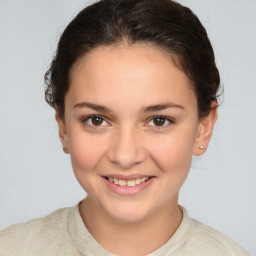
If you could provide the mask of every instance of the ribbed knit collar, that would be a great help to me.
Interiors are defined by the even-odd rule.
[[[72,240],[74,245],[79,251],[82,255],[89,256],[114,256],[114,255],[105,250],[94,238],[89,232],[85,226],[79,211],[79,203],[74,207],[70,208],[68,224],[68,229]],[[184,243],[190,239],[194,231],[193,220],[189,217],[187,212],[185,208],[179,205],[183,213],[183,218],[181,223],[176,231],[172,237],[161,247],[148,256],[158,256],[169,255],[174,252],[181,247]]]

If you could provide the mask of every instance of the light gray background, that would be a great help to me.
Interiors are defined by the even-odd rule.
[[[0,229],[17,222],[23,222],[35,217],[41,217],[60,207],[72,206],[84,197],[85,193],[80,187],[73,174],[68,156],[63,153],[59,140],[53,111],[44,101],[44,91],[43,76],[49,65],[60,34],[74,15],[91,1],[73,0],[46,0],[0,0]],[[238,242],[253,255],[256,255],[256,156],[256,119],[255,115],[256,103],[256,86],[255,82],[256,66],[256,0],[220,0],[216,1],[196,0],[180,0],[180,2],[190,7],[199,17],[206,28],[215,50],[217,62],[225,88],[224,99],[219,110],[219,118],[210,147],[206,155],[194,160],[190,174],[181,191],[180,204],[184,205],[191,216],[225,233]]]

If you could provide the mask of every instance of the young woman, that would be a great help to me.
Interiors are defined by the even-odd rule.
[[[124,256],[161,255],[248,255],[241,247],[221,233],[189,217],[185,209],[177,203],[179,191],[189,172],[192,156],[202,155],[207,149],[217,117],[217,94],[220,82],[219,74],[215,64],[214,53],[204,27],[190,9],[170,0],[153,1],[149,0],[102,0],[82,10],[67,27],[60,38],[56,55],[49,70],[45,76],[47,86],[45,94],[47,102],[55,109],[63,151],[70,155],[75,176],[82,187],[87,193],[87,197],[75,207],[61,209],[46,217],[10,227],[0,232],[0,255],[120,255]]]

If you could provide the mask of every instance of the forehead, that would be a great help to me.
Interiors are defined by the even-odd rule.
[[[82,100],[85,98],[90,98],[94,100],[104,100],[105,102],[123,100],[129,100],[141,102],[143,100],[146,104],[150,104],[154,101],[159,101],[161,97],[163,101],[178,101],[177,104],[185,100],[195,102],[195,96],[191,88],[190,81],[183,71],[177,68],[173,62],[171,56],[164,51],[147,45],[117,46],[112,45],[110,46],[103,46],[96,48],[77,61],[73,67],[70,76],[70,87],[68,95],[74,101]]]
[[[110,67],[117,65],[130,71],[131,65],[144,64],[144,71],[148,68],[155,68],[165,65],[167,69],[174,66],[183,72],[179,67],[179,63],[178,58],[170,53],[166,50],[157,47],[153,45],[143,44],[134,44],[132,45],[122,44],[119,45],[100,46],[93,49],[83,56],[76,61],[71,70],[70,76],[71,78],[71,83],[75,75],[80,72],[82,68],[87,68],[88,72],[90,72],[94,69],[101,69],[106,67],[106,63]],[[142,71],[142,69],[138,69],[138,71]],[[105,74],[108,70],[104,70]],[[170,72],[170,70],[167,71]]]

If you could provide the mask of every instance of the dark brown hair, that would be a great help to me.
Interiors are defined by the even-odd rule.
[[[206,117],[213,106],[212,102],[217,100],[217,93],[220,83],[219,73],[215,63],[214,53],[206,31],[197,17],[190,9],[170,0],[102,0],[89,6],[81,11],[69,24],[64,31],[59,42],[56,54],[51,64],[50,69],[46,72],[45,77],[46,88],[45,93],[45,99],[52,107],[56,106],[61,117],[64,118],[64,99],[69,87],[69,76],[72,67],[77,60],[96,47],[106,45],[131,44],[148,44],[159,48],[169,52],[178,67],[189,77],[198,102],[198,112],[200,118]]]

